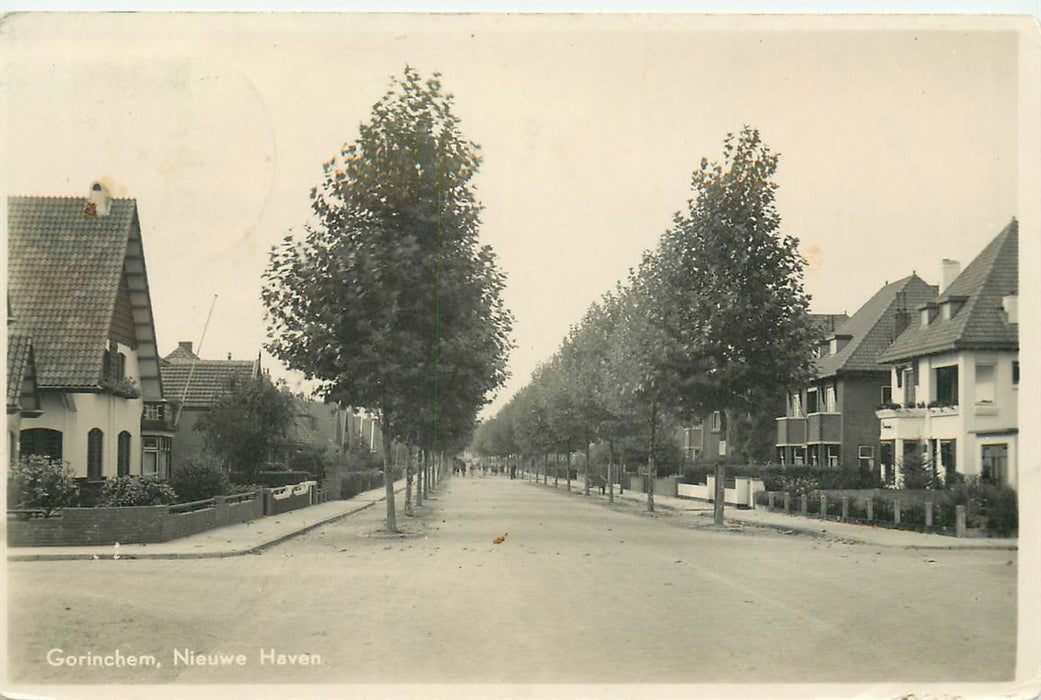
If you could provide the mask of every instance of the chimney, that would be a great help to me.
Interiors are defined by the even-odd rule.
[[[939,292],[941,295],[947,290],[950,285],[958,276],[961,270],[961,266],[958,261],[944,258],[941,263],[942,271],[942,280]]]
[[[95,182],[92,186],[84,210],[84,214],[89,217],[101,217],[109,215],[111,207],[111,197],[107,189],[99,182]]]
[[[184,351],[189,354],[193,354],[193,345],[192,341],[179,341],[178,345],[178,349]]]
[[[232,360],[232,354],[233,353],[229,352],[227,354],[227,360],[230,361]]]

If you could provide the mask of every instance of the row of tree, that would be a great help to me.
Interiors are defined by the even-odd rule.
[[[272,250],[261,293],[269,323],[267,348],[289,367],[318,382],[325,398],[372,411],[378,418],[383,437],[388,532],[396,532],[392,471],[392,443],[416,447],[423,460],[417,494],[427,489],[431,478],[430,457],[459,452],[470,440],[478,412],[504,380],[512,319],[500,296],[505,282],[492,249],[477,242],[481,208],[471,182],[480,165],[479,146],[465,139],[452,112],[453,97],[443,90],[438,73],[426,80],[408,66],[361,124],[358,138],[323,165],[324,179],[311,193],[313,217],[302,239],[290,236]],[[411,509],[412,457],[407,466],[406,510]]]
[[[640,262],[616,288],[591,305],[579,323],[573,326],[554,356],[533,374],[531,382],[511,399],[498,414],[481,425],[470,448],[480,454],[542,456],[559,451],[568,455],[568,485],[570,489],[570,454],[579,449],[587,453],[592,443],[607,446],[609,468],[616,464],[616,448],[640,439],[646,446],[647,474],[653,477],[664,420],[689,421],[717,412],[725,416],[728,453],[747,454],[761,406],[811,377],[817,332],[808,315],[809,298],[802,288],[803,263],[796,238],[782,233],[775,204],[777,156],[762,143],[758,131],[747,127],[739,133],[726,135],[722,161],[702,160],[692,177],[692,197],[653,250],[645,252]],[[716,519],[722,519],[723,461],[717,469]],[[653,479],[649,479],[648,509],[653,510]],[[742,435],[742,445],[735,445],[735,435]]]

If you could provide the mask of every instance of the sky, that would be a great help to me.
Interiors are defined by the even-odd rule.
[[[160,355],[190,339],[205,358],[255,358],[267,338],[259,288],[271,247],[309,219],[310,189],[321,181],[321,165],[357,136],[359,125],[404,65],[442,73],[466,137],[480,144],[483,162],[475,184],[484,208],[481,240],[493,246],[508,280],[504,297],[515,318],[511,378],[484,414],[495,412],[552,355],[571,324],[651,248],[690,195],[690,175],[702,158],[719,159],[725,134],[751,124],[780,156],[777,203],[783,230],[796,236],[808,264],[804,280],[816,313],[852,313],[883,284],[914,272],[937,284],[943,257],[967,263],[1015,216],[1021,217],[1019,26],[1008,18],[943,19],[557,15],[26,15],[7,16],[0,27],[2,78],[0,116],[0,182],[4,195],[85,195],[94,180],[138,202]],[[264,365],[300,389],[307,388],[265,353]]]

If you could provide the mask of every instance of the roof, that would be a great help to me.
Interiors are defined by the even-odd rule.
[[[9,292],[13,315],[32,338],[37,367],[37,383],[42,388],[97,387],[102,374],[103,355],[109,333],[129,242],[133,231],[138,228],[136,202],[131,199],[114,199],[108,216],[85,216],[84,211],[85,199],[81,197],[9,197],[8,202],[8,256]]]
[[[953,298],[964,297],[964,305],[948,320],[940,313],[928,326],[922,327],[916,316],[906,331],[902,333],[880,358],[880,362],[893,363],[914,357],[962,349],[1018,349],[1018,324],[1009,322],[1003,310],[1003,297],[1018,292],[1018,223],[1014,218],[958,276],[937,300],[939,306]]]
[[[190,360],[175,351],[165,357],[160,365],[165,396],[167,400],[178,403],[187,408],[212,408],[224,393],[229,383],[235,378],[247,380],[259,376],[259,360]]]
[[[837,353],[822,356],[817,363],[818,377],[824,377],[843,372],[866,371],[879,371],[878,358],[897,336],[895,323],[898,311],[914,308],[935,298],[937,290],[916,275],[912,275],[885,285],[877,292],[831,335],[848,337],[848,341]]]
[[[808,315],[812,324],[821,332],[827,334],[835,331],[836,327],[849,319],[849,317],[846,313],[836,314],[826,314],[810,313]]]
[[[7,379],[6,390],[7,406],[18,406],[24,378],[28,369],[32,353],[32,343],[30,334],[18,331],[9,331],[7,341]]]

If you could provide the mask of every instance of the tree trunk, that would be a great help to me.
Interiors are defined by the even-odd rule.
[[[567,473],[566,477],[567,489],[570,494],[571,490],[571,477],[570,475],[572,463],[572,441],[570,437],[568,439],[568,448],[566,464],[567,468]]]
[[[648,512],[654,512],[654,486],[655,464],[655,448],[657,413],[657,401],[652,401],[651,414],[651,422],[647,482],[648,488],[647,495],[647,508]]]
[[[397,533],[394,497],[394,479],[393,458],[391,453],[390,422],[385,416],[381,416],[380,422],[383,438],[382,442],[383,454],[386,509],[386,533]]]
[[[555,470],[554,479],[554,486],[556,489],[559,485],[559,472],[560,456],[558,452],[555,456],[554,466]]]
[[[588,438],[585,442],[585,463],[584,467],[585,475],[585,484],[584,493],[587,498],[590,494],[590,481],[589,477],[590,467],[589,460],[590,462],[590,450]]]
[[[543,475],[543,485],[548,485],[548,462],[549,464],[548,456],[548,452],[544,454]]]
[[[414,515],[412,500],[413,464],[414,456],[412,447],[408,452],[408,457],[406,461],[405,472],[405,479],[406,483],[405,494],[405,515],[410,517]]]
[[[724,522],[724,505],[726,470],[726,464],[721,460],[716,463],[715,476],[714,501],[714,524],[718,526],[722,526]]]
[[[425,472],[424,468],[428,457],[428,451],[424,449],[421,453],[422,455],[422,462],[417,471],[416,502],[416,507],[421,507],[424,496]]]
[[[614,503],[613,474],[612,475],[614,460],[614,450],[613,441],[608,441],[609,451],[609,456],[607,476],[608,487],[609,503]]]

